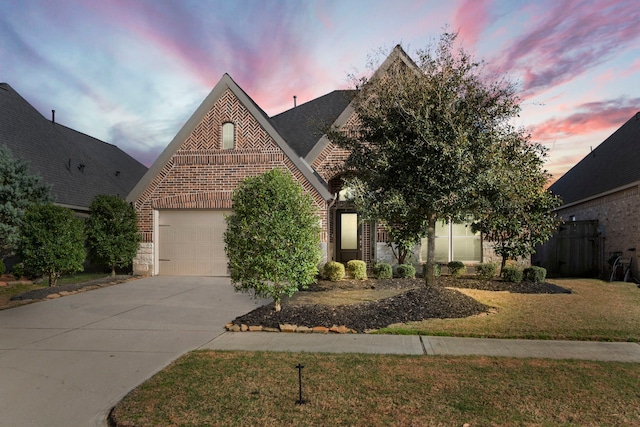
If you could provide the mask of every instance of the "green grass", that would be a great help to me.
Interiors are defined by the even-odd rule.
[[[120,424],[137,426],[288,425],[347,425],[370,426],[397,425],[445,426],[469,424],[473,426],[494,425],[640,425],[640,371],[637,364],[623,363],[470,357],[399,356],[383,355],[239,352],[211,352],[197,351],[184,356],[128,395],[114,410],[113,416]],[[298,406],[298,375],[295,365],[303,364],[303,397],[308,403]]]
[[[464,289],[458,290],[482,303],[495,308],[491,313],[459,319],[432,319],[393,326],[380,330],[381,333],[476,337],[542,339],[590,340],[601,341],[640,341],[640,289],[633,283],[616,282],[612,283],[590,279],[552,279],[552,283],[572,290],[573,294],[522,294]]]

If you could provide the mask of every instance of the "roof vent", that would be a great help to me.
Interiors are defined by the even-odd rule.
[[[294,109],[297,105],[297,101],[296,103],[297,99],[297,96],[295,95],[293,96],[294,104]]]
[[[83,172],[85,168],[85,165],[81,163],[78,166],[78,170],[81,172]]]
[[[51,123],[54,124],[55,122],[55,110],[52,109],[51,111],[52,113]]]

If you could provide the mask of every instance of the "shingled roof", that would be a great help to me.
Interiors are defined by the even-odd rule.
[[[565,174],[549,188],[553,193],[561,196],[565,205],[584,200],[615,189],[640,181],[640,112],[638,112],[621,127]]]
[[[74,130],[45,118],[7,83],[0,83],[0,145],[5,145],[12,150],[14,156],[28,161],[31,173],[40,175],[50,186],[55,203],[73,208],[80,211],[86,210],[95,196],[101,194],[115,195],[124,198],[146,172],[146,167],[115,146]]]
[[[272,117],[271,121],[276,129],[299,156],[305,158],[322,136],[324,128],[334,123],[354,98],[356,90],[336,90],[325,95],[291,109]]]

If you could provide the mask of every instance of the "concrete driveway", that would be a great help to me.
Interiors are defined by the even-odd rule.
[[[107,413],[124,395],[184,353],[202,346],[223,332],[226,323],[264,303],[244,294],[234,292],[229,279],[205,277],[153,277],[6,310],[0,312],[0,426],[105,426]]]

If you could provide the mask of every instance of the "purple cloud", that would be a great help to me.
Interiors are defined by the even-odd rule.
[[[532,128],[532,136],[534,140],[542,142],[575,136],[583,135],[607,129],[618,128],[628,120],[639,110],[640,98],[635,98],[621,97],[621,98],[603,101],[587,103],[580,105],[575,108],[576,112],[566,117],[558,119],[554,118],[537,125]]]
[[[516,72],[523,76],[523,89],[526,95],[530,95],[567,81],[610,59],[619,52],[639,43],[638,26],[640,22],[640,9],[636,1],[619,1],[613,0],[593,2],[584,2],[576,0],[567,0],[554,3],[545,15],[540,17],[540,23],[525,35],[516,40],[505,53],[499,67],[501,72]]]

